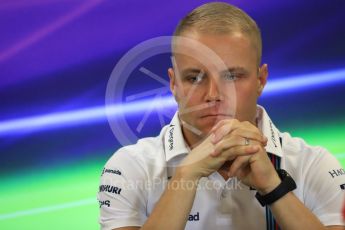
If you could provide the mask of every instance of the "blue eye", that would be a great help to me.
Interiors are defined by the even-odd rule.
[[[193,84],[197,84],[201,83],[204,78],[204,74],[205,73],[201,72],[200,73],[196,75],[192,75],[187,77],[188,78],[188,82],[189,81]]]
[[[236,74],[232,72],[226,72],[225,74],[224,72],[223,78],[226,80],[232,81],[236,80]]]

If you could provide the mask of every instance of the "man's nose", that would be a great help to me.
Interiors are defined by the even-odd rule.
[[[211,101],[220,101],[221,99],[221,95],[220,88],[218,80],[214,77],[213,76],[209,78],[208,85],[207,93],[206,97],[206,101],[210,102]]]

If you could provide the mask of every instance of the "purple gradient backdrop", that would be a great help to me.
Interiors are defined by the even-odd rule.
[[[151,0],[147,1],[119,0],[57,0],[45,1],[41,0],[23,1],[0,0],[0,122],[13,119],[56,112],[104,105],[105,89],[111,72],[117,61],[131,48],[141,42],[154,37],[171,34],[181,17],[197,6],[209,1],[165,1]],[[274,79],[280,76],[293,75],[345,68],[345,14],[345,0],[290,1],[228,1],[244,9],[258,22],[263,34],[264,47],[263,60],[270,65],[270,78]],[[84,157],[93,157],[92,152],[103,152],[102,158],[107,158],[118,145],[105,120],[101,122],[38,133],[28,133],[23,136],[2,138],[0,145],[1,157],[5,160],[0,163],[2,170],[10,170],[13,165],[28,167],[43,165],[48,161],[67,161]],[[335,86],[328,86],[316,91],[307,91],[262,99],[262,103],[272,108],[271,112],[277,123],[283,124],[309,117],[322,120],[325,116],[336,119],[345,117],[343,102],[345,85],[340,83]],[[166,76],[165,70],[169,63],[165,60],[158,64],[159,74]],[[149,87],[149,82],[143,81],[137,84]],[[288,116],[286,110],[292,111]]]

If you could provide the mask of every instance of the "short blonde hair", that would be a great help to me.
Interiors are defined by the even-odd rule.
[[[260,30],[256,23],[250,16],[240,9],[234,6],[227,3],[221,2],[212,2],[200,6],[193,10],[181,20],[177,26],[173,35],[176,36],[181,36],[189,30],[194,29],[201,33],[214,34],[225,34],[237,32],[240,32],[249,37],[253,43],[254,46],[257,50],[257,61],[259,66],[261,62],[262,50],[262,42]]]

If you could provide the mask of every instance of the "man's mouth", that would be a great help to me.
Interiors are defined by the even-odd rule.
[[[218,118],[223,118],[221,117],[227,118],[231,118],[232,116],[228,114],[218,113],[214,114],[206,114],[201,116],[201,118],[213,118],[211,117]]]

